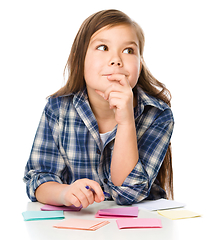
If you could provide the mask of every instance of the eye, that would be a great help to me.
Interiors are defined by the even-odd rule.
[[[123,53],[130,54],[134,54],[134,50],[131,48],[126,48],[123,52]]]
[[[98,50],[103,51],[108,51],[108,47],[105,45],[101,45],[97,47]]]

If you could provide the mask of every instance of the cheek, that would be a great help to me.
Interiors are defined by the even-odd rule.
[[[88,79],[90,66],[91,65],[90,62],[90,57],[87,51],[87,54],[85,58],[84,65],[84,75],[85,81],[87,77]]]
[[[136,63],[134,63],[133,67],[131,69],[131,75],[129,80],[131,88],[134,88],[136,86],[140,73],[141,70],[138,64]]]
[[[107,81],[106,79],[102,79],[101,75],[104,64],[98,57],[92,54],[87,54],[84,64],[84,77],[86,84],[90,87],[95,88],[99,90],[104,90]]]
[[[138,80],[138,76],[137,78],[134,78],[134,79],[130,81],[130,85],[132,89],[136,86]]]
[[[86,84],[90,85],[90,83],[91,85],[93,81],[94,83],[95,76],[94,65],[90,63],[92,63],[91,59],[89,59],[87,58],[84,64],[84,77]]]
[[[97,73],[98,75],[99,70],[101,69],[101,65],[102,65],[98,58],[94,56],[88,54],[85,59],[84,66],[84,75],[85,79],[87,75],[88,78],[88,76],[92,76],[93,78]]]

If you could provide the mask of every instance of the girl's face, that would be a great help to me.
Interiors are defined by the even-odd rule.
[[[84,72],[84,76],[86,84],[88,91],[97,89],[103,92],[113,83],[106,78],[110,75],[115,74],[120,74],[125,75],[128,80],[132,89],[136,85],[141,69],[141,59],[139,49],[139,42],[136,34],[134,29],[127,25],[120,25],[109,28],[107,27],[102,28],[92,35],[87,51],[85,59]]]

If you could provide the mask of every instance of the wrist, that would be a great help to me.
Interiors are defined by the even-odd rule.
[[[131,131],[131,129],[135,129],[135,124],[134,117],[133,119],[129,119],[126,121],[119,123],[118,124],[118,129],[123,129],[125,131]]]
[[[56,205],[64,205],[63,203],[62,194],[65,188],[69,186],[70,185],[65,184],[61,184],[57,182],[47,182],[42,184],[36,189],[35,195],[38,201],[45,204]]]
[[[59,195],[59,201],[60,201],[62,205],[69,206],[71,205],[67,198],[68,198],[67,196],[69,189],[71,186],[72,185],[66,185],[66,183],[63,187],[62,189],[61,187],[61,191]]]

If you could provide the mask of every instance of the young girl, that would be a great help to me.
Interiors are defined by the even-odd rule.
[[[67,64],[69,75],[66,85],[50,97],[43,113],[35,138],[31,153],[26,167],[24,180],[27,187],[27,194],[31,200],[54,205],[71,205],[87,207],[95,202],[100,202],[105,199],[104,191],[110,194],[110,200],[114,200],[118,204],[130,204],[139,202],[145,199],[156,199],[168,197],[173,197],[172,172],[170,143],[174,122],[172,112],[170,108],[170,94],[163,84],[156,80],[147,69],[143,58],[144,38],[142,29],[125,14],[116,10],[105,10],[92,15],[84,21],[75,38]]]

